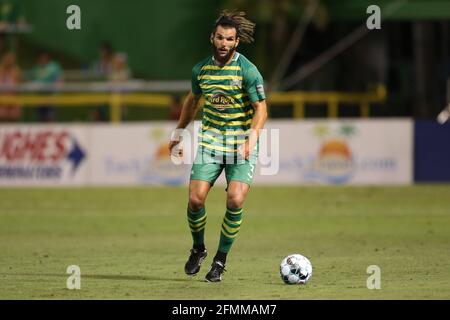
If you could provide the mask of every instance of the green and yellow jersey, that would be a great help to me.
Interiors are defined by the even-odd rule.
[[[192,70],[192,92],[196,95],[202,94],[204,98],[202,125],[199,134],[199,148],[204,152],[217,156],[236,155],[237,147],[244,142],[249,132],[254,113],[252,102],[260,101],[265,99],[263,79],[256,66],[240,53],[235,52],[232,60],[226,65],[221,67],[216,64],[213,56],[206,59],[197,64]]]

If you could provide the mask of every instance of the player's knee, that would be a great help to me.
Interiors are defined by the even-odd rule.
[[[205,199],[197,194],[193,194],[189,196],[189,206],[191,210],[196,211],[197,211],[204,207]]]
[[[234,193],[232,194],[228,194],[227,199],[227,207],[230,208],[242,208],[244,203],[244,196],[241,194]]]

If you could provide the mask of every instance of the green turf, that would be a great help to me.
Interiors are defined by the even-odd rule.
[[[205,240],[210,253],[199,275],[191,278],[184,274],[183,268],[191,242],[185,214],[187,188],[94,188],[72,189],[0,189],[0,299],[7,299],[433,299],[450,299],[450,185],[420,185],[411,187],[256,187],[252,188],[245,206],[244,219],[239,235],[229,256],[223,282],[218,284],[204,283],[203,278],[218,244],[221,220],[224,212],[225,193],[222,186],[214,187],[207,202],[208,220]],[[314,274],[307,286],[289,286],[282,283],[277,267],[284,256],[296,252],[304,254],[313,262]],[[66,267],[73,264],[81,267],[81,290],[67,290],[66,285]],[[381,290],[366,289],[368,265],[378,265],[381,269]]]

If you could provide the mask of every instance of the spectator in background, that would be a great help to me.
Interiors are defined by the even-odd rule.
[[[93,64],[93,71],[97,77],[109,80],[113,69],[114,56],[115,56],[114,50],[112,46],[108,41],[103,41],[98,49],[98,53],[99,57]],[[107,119],[108,110],[109,106],[105,105],[101,105],[91,112],[89,117],[91,121],[100,122],[106,121]]]
[[[102,77],[110,81],[117,82],[129,80],[131,75],[128,65],[127,56],[125,53],[115,52],[112,46],[109,42],[102,42],[99,48],[99,60],[95,61],[93,65],[94,72],[98,73]]]
[[[102,42],[102,43],[99,48],[99,60],[95,62],[94,66],[94,70],[101,76],[107,78],[108,78],[113,68],[114,52],[112,45],[108,42]]]
[[[172,100],[170,107],[170,112],[169,119],[172,120],[179,120],[181,113],[182,108],[181,99],[179,96],[174,96],[173,95]]]
[[[116,53],[113,58],[112,69],[110,74],[109,75],[109,80],[115,82],[119,82],[129,80],[131,75],[130,72],[127,61],[127,57],[125,53]]]
[[[2,90],[1,93],[4,96],[13,96],[17,86],[21,81],[22,73],[16,61],[16,55],[12,52],[8,52],[2,56],[0,63],[0,85]],[[21,116],[21,109],[20,105],[14,104],[8,104],[4,105],[0,105],[0,121],[16,121],[20,120]]]
[[[109,76],[109,80],[112,84],[113,90],[116,92],[120,92],[124,89],[121,83],[126,81],[130,79],[131,75],[127,62],[127,57],[125,53],[115,53],[113,61],[112,70]],[[126,117],[128,113],[127,107],[122,105],[120,108],[121,114],[122,119]]]
[[[62,82],[62,70],[58,62],[52,60],[49,53],[44,51],[39,54],[37,60],[37,64],[32,71],[32,81],[36,83],[49,84],[57,84]],[[37,114],[39,122],[50,122],[55,120],[55,111],[53,106],[48,106],[44,105],[37,108]]]
[[[127,57],[125,53],[116,53],[108,42],[103,42],[99,49],[99,59],[94,66],[94,70],[114,84],[129,80],[131,76],[127,61]],[[99,106],[90,116],[91,120],[96,121],[106,121],[108,106]],[[120,85],[114,88],[115,91],[121,91]],[[123,116],[126,111],[123,106],[121,109]]]

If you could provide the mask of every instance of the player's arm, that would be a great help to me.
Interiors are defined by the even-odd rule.
[[[258,70],[253,66],[247,70],[244,76],[244,85],[246,93],[248,94],[254,110],[254,114],[252,119],[250,131],[249,135],[245,142],[238,148],[238,152],[246,159],[249,158],[256,145],[260,135],[261,130],[264,126],[268,116],[267,111],[266,98],[264,90],[264,82],[262,77]]]
[[[199,103],[200,97],[201,99],[201,94],[194,94],[191,90],[185,99],[183,103],[181,114],[176,129],[185,129],[189,124],[189,123],[193,121],[198,110]],[[173,147],[177,145],[180,141],[179,137],[180,130],[175,130],[174,134],[172,135],[171,140],[169,144],[169,152],[172,152]],[[182,156],[182,149],[179,149],[179,155]]]
[[[263,129],[266,122],[268,116],[266,100],[255,101],[257,102],[252,102],[255,112],[251,124],[251,129],[248,138],[244,144],[240,146],[239,150],[242,156],[246,159],[248,159],[252,150],[254,150],[260,135],[261,129]]]
[[[201,97],[201,95],[200,94],[196,95],[191,91],[190,91],[184,101],[182,108],[181,114],[178,122],[177,129],[183,129],[187,127],[191,121],[193,121],[198,110],[198,103]]]

